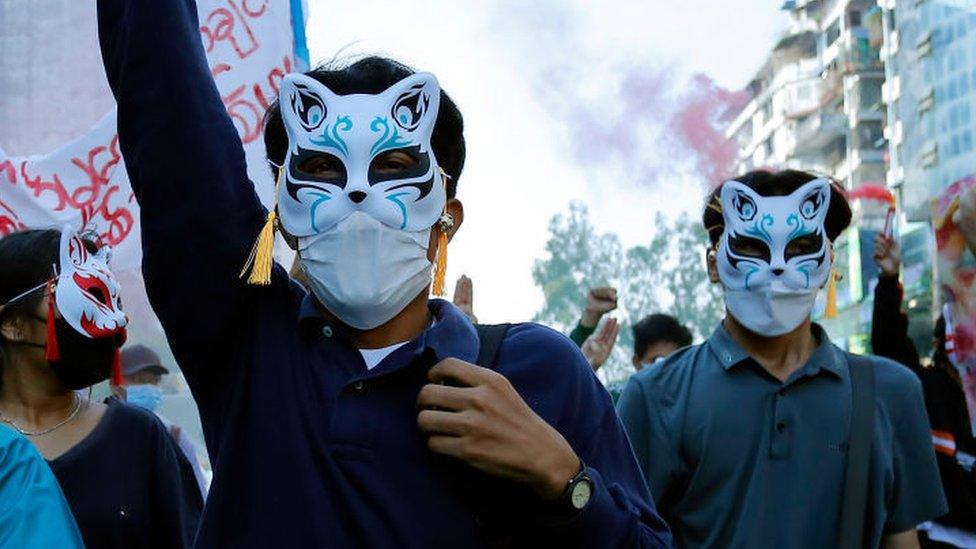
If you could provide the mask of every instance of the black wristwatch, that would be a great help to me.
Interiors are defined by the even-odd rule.
[[[575,511],[581,511],[586,507],[591,499],[593,492],[593,482],[587,473],[585,465],[581,459],[579,472],[570,479],[559,500],[560,506],[564,509],[571,509]]]

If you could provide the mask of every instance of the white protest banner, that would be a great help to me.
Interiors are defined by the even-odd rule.
[[[45,154],[22,157],[7,157],[0,148],[0,237],[23,228],[59,227],[67,223],[80,227],[84,225],[98,232],[105,242],[113,246],[113,269],[120,270],[139,267],[141,259],[138,222],[139,210],[128,181],[120,155],[114,110],[105,115],[89,132],[55,150]],[[277,96],[279,83],[287,73],[307,68],[307,52],[304,45],[304,25],[300,0],[198,0],[201,39],[214,78],[228,112],[244,143],[249,175],[264,203],[270,204],[273,185],[266,163],[262,135],[262,120],[265,110]],[[179,160],[174,158],[174,170],[178,168]]]

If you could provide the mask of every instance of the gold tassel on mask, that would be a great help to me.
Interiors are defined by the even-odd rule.
[[[277,181],[275,187],[274,203],[267,215],[266,220],[251,251],[239,277],[243,278],[250,269],[250,275],[247,280],[249,285],[266,286],[271,283],[271,272],[274,260],[273,254],[275,231],[277,224],[277,203],[278,189],[284,174],[284,168],[279,168]]]
[[[839,273],[834,269],[832,268],[827,290],[826,303],[824,318],[829,319],[833,319],[837,317],[837,281],[839,277]]]
[[[435,261],[435,268],[432,292],[435,296],[442,297],[446,295],[445,286],[446,273],[447,269],[448,237],[450,232],[454,227],[454,218],[445,210],[436,225],[439,231],[437,242],[438,242],[437,255]],[[443,168],[438,167],[441,178],[442,186],[446,196],[448,185],[448,180],[451,176],[446,173]]]
[[[441,217],[438,223],[438,245],[433,286],[433,294],[437,296],[442,296],[446,295],[445,288],[445,284],[447,265],[448,241],[448,235],[454,224],[453,217],[449,214],[445,213]]]

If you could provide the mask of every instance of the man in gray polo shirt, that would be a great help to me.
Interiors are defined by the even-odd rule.
[[[920,384],[908,368],[875,356],[856,363],[873,373],[874,407],[861,406],[868,414],[853,414],[851,356],[833,345],[821,327],[811,323],[810,315],[817,292],[832,277],[832,241],[850,224],[851,212],[843,193],[832,183],[798,171],[754,172],[724,184],[712,194],[702,219],[712,241],[707,258],[710,278],[724,287],[727,316],[704,344],[686,348],[633,376],[617,406],[659,509],[671,525],[676,547],[838,547],[845,496],[845,478],[853,415],[865,417],[863,434],[863,458],[862,505],[855,508],[853,529],[866,547],[917,547],[916,524],[943,514],[946,509],[931,443]]]

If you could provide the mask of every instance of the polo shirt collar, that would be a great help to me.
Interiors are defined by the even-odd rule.
[[[822,369],[839,377],[845,377],[845,363],[841,353],[834,346],[830,341],[825,331],[820,325],[812,323],[812,332],[819,342],[817,347],[808,360],[798,373],[805,375],[817,375]],[[750,355],[733,339],[725,328],[723,322],[718,325],[711,337],[707,340],[707,345],[718,362],[727,370],[749,359]]]
[[[441,299],[431,299],[428,303],[428,308],[434,319],[433,326],[429,328],[410,344],[418,355],[426,349],[430,349],[438,361],[448,358],[455,358],[471,363],[476,362],[480,345],[475,328],[466,315],[449,302]],[[319,330],[328,325],[342,341],[348,341],[346,335],[350,329],[338,322],[330,321],[321,315],[313,295],[309,292],[304,298],[299,309],[299,325]]]

